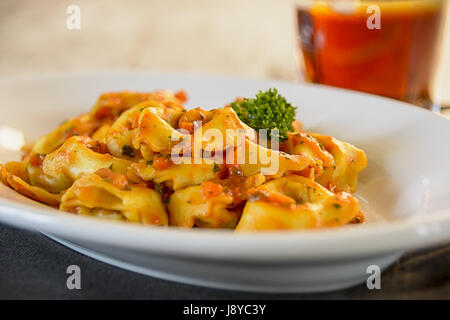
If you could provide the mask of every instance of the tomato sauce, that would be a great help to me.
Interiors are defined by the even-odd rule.
[[[351,89],[385,96],[427,107],[431,105],[430,92],[439,39],[442,17],[442,1],[435,0],[395,1],[380,1],[360,2],[349,12],[334,10],[322,2],[307,8],[299,8],[297,14],[306,80],[312,82]],[[369,5],[375,5],[380,8],[379,15],[380,28],[369,29],[366,22],[375,12],[371,10],[367,11]]]

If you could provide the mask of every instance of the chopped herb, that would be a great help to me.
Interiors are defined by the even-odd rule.
[[[128,186],[125,186],[125,190],[128,191],[132,190],[130,186],[126,185]]]
[[[163,185],[159,183],[157,183],[154,179],[153,181],[155,188],[155,189],[158,193],[163,194],[164,190],[163,189]]]
[[[134,149],[131,147],[127,145],[124,145],[122,148],[122,155],[127,156],[131,158],[134,157]]]
[[[216,173],[220,171],[220,167],[216,164],[218,163],[214,163],[213,171]]]
[[[152,165],[153,164],[153,160],[151,159],[152,160],[147,160],[146,163],[146,165]]]
[[[340,209],[341,207],[341,205],[337,203],[334,203],[333,205],[336,209]]]
[[[360,217],[357,216],[355,219],[355,221],[356,223],[360,223],[361,221]]]
[[[113,170],[113,164],[110,164],[109,169],[112,170]]]

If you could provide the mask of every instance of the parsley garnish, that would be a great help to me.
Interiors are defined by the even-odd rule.
[[[241,120],[252,128],[257,130],[262,129],[268,129],[271,138],[278,136],[281,142],[287,139],[287,133],[294,130],[292,123],[295,119],[296,107],[289,103],[286,98],[279,94],[277,89],[273,88],[264,92],[260,91],[255,98],[245,98],[239,101],[232,102],[231,106]],[[274,129],[278,129],[278,135],[274,130]]]
[[[122,155],[127,156],[131,158],[134,157],[134,149],[131,147],[127,145],[124,145],[122,148]]]

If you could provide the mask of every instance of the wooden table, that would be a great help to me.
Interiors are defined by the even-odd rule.
[[[257,78],[270,78],[294,81],[299,79],[294,2],[303,0],[188,0],[115,0],[69,0],[65,1],[43,0],[1,0],[0,5],[0,78],[5,77],[55,71],[130,69],[220,74]],[[450,24],[448,22],[442,44],[443,48],[439,65],[434,95],[437,100],[450,104]],[[81,13],[81,30],[68,30],[65,22],[69,16],[66,11],[69,4],[79,5]],[[447,11],[450,17],[450,4]]]

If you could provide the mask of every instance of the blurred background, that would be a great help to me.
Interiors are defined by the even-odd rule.
[[[36,73],[40,74],[58,71],[78,71],[130,69],[229,75],[256,78],[271,78],[292,81],[300,81],[296,17],[294,0],[128,0],[0,0],[0,79]],[[447,5],[446,14],[448,20],[445,27],[433,95],[436,101],[450,104],[450,6]],[[78,5],[81,10],[81,30],[69,30],[66,26],[68,15],[66,11],[69,5]]]

